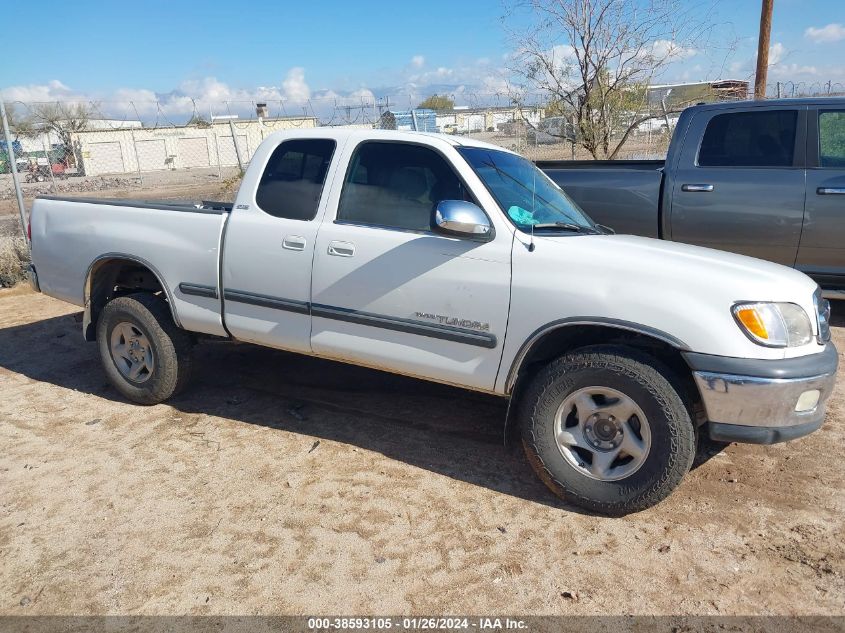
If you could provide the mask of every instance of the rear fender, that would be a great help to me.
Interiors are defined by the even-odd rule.
[[[166,297],[173,320],[177,327],[182,327],[175,309],[173,297],[169,288],[163,281],[163,277],[157,269],[148,261],[140,257],[123,253],[107,253],[98,257],[90,264],[86,273],[83,294],[84,298],[83,333],[85,340],[90,342],[96,340],[96,323],[102,306],[91,299],[103,292],[107,297],[113,289],[103,288],[99,284],[107,284],[114,281],[114,277],[98,278],[97,273],[105,266],[112,262],[118,263],[122,262],[140,266],[147,269],[155,278]]]

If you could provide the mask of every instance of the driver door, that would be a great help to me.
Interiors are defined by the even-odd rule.
[[[437,234],[430,230],[430,217],[439,200],[470,198],[467,187],[442,153],[425,144],[388,141],[364,141],[345,150],[349,166],[341,187],[332,192],[328,212],[317,236],[312,283],[312,350],[317,354],[410,375],[492,391],[501,355],[509,309],[511,236],[503,233],[486,242]],[[330,217],[331,209],[337,209],[336,217]]]

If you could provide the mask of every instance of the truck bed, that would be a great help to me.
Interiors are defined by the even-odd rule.
[[[664,160],[621,160],[617,161],[537,161],[536,165],[546,173],[585,211],[597,222],[613,228],[616,232],[656,238],[660,236],[659,207]]]
[[[123,207],[145,208],[159,210],[179,211],[183,212],[219,214],[231,212],[233,206],[232,203],[217,201],[194,201],[162,200],[142,199],[144,200],[84,197],[38,196],[38,200],[48,200],[64,202],[75,202]]]
[[[173,304],[173,310],[179,324],[189,330],[225,336],[219,301],[199,298],[179,291],[179,281],[187,279],[216,290],[219,282],[218,257],[223,231],[231,206],[226,203],[204,202],[144,201],[88,198],[40,197],[35,200],[31,216],[33,259],[41,288],[46,293],[79,306],[84,306],[86,281],[92,268],[112,258],[122,257],[136,260],[155,272]],[[108,245],[109,253],[103,253],[103,245]]]

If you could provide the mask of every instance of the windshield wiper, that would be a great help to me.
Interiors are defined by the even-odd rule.
[[[547,223],[542,223],[533,225],[533,230],[554,229],[576,232],[593,232],[592,228],[578,225],[573,223],[558,221],[559,222]]]

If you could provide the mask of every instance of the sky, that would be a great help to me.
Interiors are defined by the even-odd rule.
[[[460,103],[507,91],[508,59],[515,45],[507,38],[504,26],[520,28],[524,17],[517,15],[502,21],[507,5],[500,0],[419,0],[407,1],[333,0],[249,2],[210,0],[203,2],[145,0],[135,3],[43,0],[37,3],[9,2],[0,10],[7,42],[14,43],[0,67],[0,94],[6,101],[95,100],[104,104],[133,102],[138,108],[159,101],[175,112],[189,111],[197,99],[212,102],[286,99],[289,103],[324,100],[354,103],[393,94],[391,102],[406,106],[431,93],[453,94]],[[768,83],[845,84],[845,2],[841,0],[775,0]],[[666,82],[726,78],[750,79],[753,74],[760,6],[759,0],[711,0],[715,8],[707,12],[715,28],[706,47],[691,50],[660,78]]]

